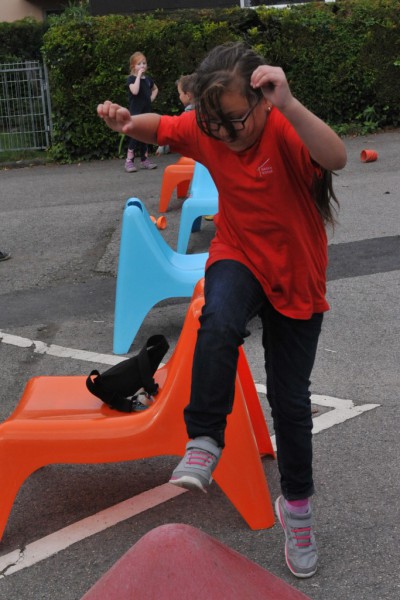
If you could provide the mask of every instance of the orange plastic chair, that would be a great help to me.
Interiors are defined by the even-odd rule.
[[[187,438],[183,417],[183,410],[189,399],[191,366],[200,313],[204,300],[198,287],[190,304],[180,338],[172,355],[167,364],[158,369],[155,376],[160,388],[153,404],[143,412],[127,414],[113,410],[87,391],[84,376],[42,376],[33,378],[28,382],[20,402],[12,415],[0,425],[0,534],[1,538],[16,496],[24,481],[37,469],[50,464],[110,463],[163,455],[184,455]],[[271,527],[275,520],[260,454],[274,454],[268,431],[244,353],[241,348],[240,354],[233,412],[228,418],[225,449],[214,475],[215,480],[251,528],[256,529]]]
[[[164,171],[159,202],[159,212],[166,212],[173,192],[177,187],[177,198],[186,198],[194,170],[194,166],[195,162],[191,159],[186,157],[181,157],[175,164],[167,166]]]
[[[194,165],[195,163],[194,159],[187,157],[181,156],[175,164],[182,165]]]

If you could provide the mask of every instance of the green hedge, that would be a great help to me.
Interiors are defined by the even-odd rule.
[[[36,60],[42,60],[41,47],[43,43],[43,36],[48,27],[48,23],[40,23],[31,18],[27,18],[13,23],[5,22],[0,22],[0,63],[7,63],[18,62],[27,60],[31,61]]]
[[[279,16],[265,10],[261,16],[267,32],[274,28],[278,30],[271,40],[256,36],[257,47],[265,56],[269,56],[285,70],[294,92],[310,109],[332,125],[341,126],[355,122],[359,124],[363,132],[388,125],[395,126],[400,125],[400,41],[399,28],[400,6],[397,0],[352,0],[323,6],[309,5],[284,11]]]
[[[54,135],[52,151],[54,158],[65,161],[111,157],[118,153],[119,136],[106,128],[96,115],[96,104],[107,98],[127,105],[126,81],[129,56],[136,50],[142,50],[148,59],[149,70],[160,90],[153,110],[162,113],[173,114],[182,111],[174,83],[181,73],[190,73],[212,47],[228,40],[244,39],[272,63],[283,67],[295,94],[303,103],[340,132],[348,132],[351,126],[363,133],[387,126],[398,126],[400,122],[400,47],[399,24],[400,10],[398,0],[339,0],[333,4],[314,3],[287,9],[245,9],[182,11],[173,15],[159,11],[149,15],[92,17],[83,12],[67,13],[52,20],[44,37],[43,52],[49,71],[53,113]]]

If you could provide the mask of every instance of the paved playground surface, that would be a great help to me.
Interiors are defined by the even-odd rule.
[[[197,527],[283,579],[314,600],[393,600],[400,597],[399,554],[399,415],[400,179],[400,131],[347,139],[348,164],[335,180],[335,188],[341,202],[340,222],[331,238],[327,293],[332,309],[326,316],[313,377],[315,473],[317,492],[314,503],[321,566],[313,579],[298,581],[287,571],[283,554],[283,535],[280,527],[252,532],[215,483],[207,495],[177,491],[166,483],[177,460],[176,456],[105,465],[53,465],[39,470],[26,481],[17,498],[0,545],[0,598],[10,600],[77,600],[143,535],[161,524],[179,522]],[[114,294],[122,209],[129,196],[143,199],[150,213],[158,216],[158,199],[164,167],[178,160],[176,154],[158,158],[158,170],[125,175],[121,160],[77,164],[38,166],[0,171],[0,248],[12,251],[12,259],[0,264],[0,420],[6,419],[14,409],[29,378],[38,375],[87,374],[94,368],[104,370],[116,359],[112,354]],[[151,334],[163,333],[174,348],[189,301],[171,299],[155,307],[146,318],[130,351],[134,354]],[[259,322],[255,320],[244,348],[267,415]],[[168,225],[161,235],[176,248],[181,202],[174,197],[166,214]],[[213,222],[204,222],[201,232],[191,235],[189,252],[205,251],[213,234]],[[273,460],[262,461],[273,500],[279,493],[277,470]],[[360,151],[366,147],[378,150],[378,161],[366,164],[360,162]]]

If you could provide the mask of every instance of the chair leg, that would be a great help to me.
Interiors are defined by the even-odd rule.
[[[265,474],[260,458],[256,440],[252,427],[242,388],[237,377],[233,412],[228,418],[228,425],[226,431],[226,446],[222,454],[221,460],[214,474],[215,480],[244,519],[253,530],[272,527],[274,523],[274,514]]]
[[[184,202],[182,207],[181,214],[178,236],[177,247],[177,252],[182,254],[186,253],[193,224],[193,218],[192,213],[188,205],[189,199]]]
[[[188,194],[190,185],[190,180],[189,180],[178,183],[177,190],[177,197],[180,198],[186,198]]]
[[[193,223],[191,230],[191,232],[197,232],[201,230],[202,218],[202,216],[198,216]]]
[[[30,464],[28,458],[19,452],[18,457],[6,444],[4,440],[0,440],[1,449],[0,454],[0,488],[1,492],[0,499],[0,540],[1,540],[16,497],[25,480],[36,470],[41,466],[39,465],[34,466]]]
[[[191,177],[189,173],[184,175],[180,174],[176,175],[168,172],[168,166],[165,171],[160,193],[159,206],[159,212],[166,212],[173,193],[176,187],[177,189],[177,197],[186,197],[189,189]]]
[[[141,326],[151,307],[147,311],[143,305],[134,304],[134,299],[129,296],[124,292],[118,293],[117,291],[116,297],[114,321],[113,342],[113,352],[116,354],[124,354],[128,353],[137,333]]]
[[[159,212],[165,212],[168,210],[168,206],[171,199],[172,194],[176,186],[176,182],[170,180],[168,181],[163,181],[161,190],[160,194],[159,207]]]

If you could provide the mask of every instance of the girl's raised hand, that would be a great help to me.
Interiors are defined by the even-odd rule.
[[[265,98],[278,108],[283,109],[293,98],[284,72],[281,68],[267,65],[261,65],[253,73],[251,77],[250,84],[254,89],[261,89]]]
[[[98,116],[104,120],[108,127],[109,127],[113,130],[121,133],[125,133],[125,126],[129,125],[131,121],[131,116],[128,109],[124,108],[117,104],[111,102],[107,100],[103,104],[99,104],[97,108],[97,112]]]

